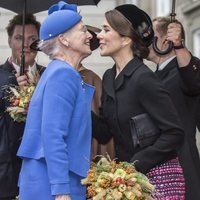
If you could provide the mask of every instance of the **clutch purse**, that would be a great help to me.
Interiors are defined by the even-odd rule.
[[[139,147],[143,148],[152,145],[159,136],[160,134],[160,130],[154,123],[150,117],[147,113],[145,113],[132,117],[131,118],[130,123],[131,133],[134,149],[135,147]]]

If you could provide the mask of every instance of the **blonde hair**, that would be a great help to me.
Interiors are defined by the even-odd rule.
[[[171,18],[169,17],[157,17],[155,18],[151,21],[156,22],[157,22],[156,27],[155,27],[157,31],[160,35],[162,37],[166,35],[167,34],[168,26],[171,22]],[[182,39],[185,39],[185,33],[182,23],[176,19],[175,20],[174,22],[179,24],[181,25],[182,33]]]

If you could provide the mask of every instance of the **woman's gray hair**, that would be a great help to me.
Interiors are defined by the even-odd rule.
[[[38,46],[39,49],[47,55],[48,55],[50,59],[53,59],[55,55],[57,55],[59,51],[59,46],[58,42],[57,37],[44,41],[40,41],[40,42]]]

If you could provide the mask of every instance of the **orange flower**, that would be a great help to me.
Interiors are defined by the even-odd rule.
[[[88,185],[87,190],[87,196],[92,199],[104,200],[107,199],[117,199],[138,200],[151,199],[151,195],[155,189],[153,185],[149,181],[147,177],[139,172],[135,169],[134,165],[127,162],[121,162],[117,164],[115,160],[111,160],[107,154],[107,158],[103,156],[101,158],[97,163],[92,162],[90,169],[87,174],[87,177],[81,180],[82,185]]]

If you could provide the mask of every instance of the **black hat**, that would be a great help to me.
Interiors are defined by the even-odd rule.
[[[125,5],[117,6],[115,9],[121,13],[124,17],[130,21],[134,29],[138,32],[146,46],[148,46],[151,44],[154,37],[154,33],[152,25],[152,22],[148,14],[136,6],[132,4],[123,4]]]
[[[90,47],[92,51],[98,48],[100,44],[99,43],[99,39],[97,37],[97,33],[101,32],[101,29],[98,28],[93,26],[87,25],[86,26],[88,31],[92,34],[93,38],[90,40]]]

